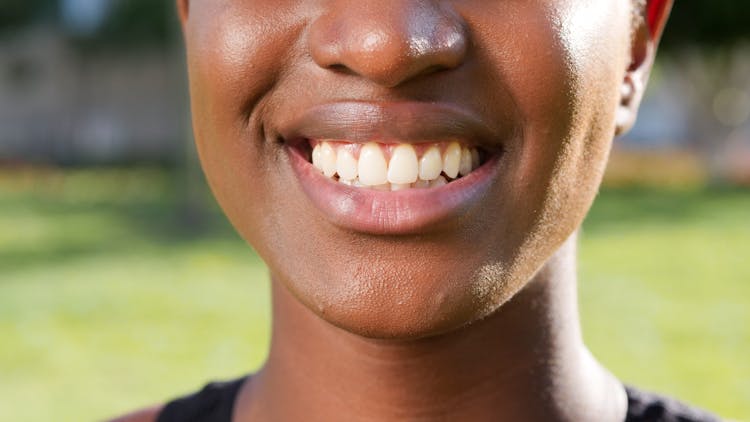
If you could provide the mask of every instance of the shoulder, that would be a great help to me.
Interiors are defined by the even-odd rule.
[[[159,415],[164,406],[163,405],[159,405],[139,410],[110,420],[107,422],[156,422]]]
[[[113,419],[107,422],[165,422],[188,421],[222,422],[231,420],[232,412],[237,394],[243,383],[249,377],[244,377],[230,381],[208,383],[201,390],[174,399],[165,404],[141,410]]]
[[[640,390],[630,386],[626,386],[626,390],[628,398],[628,412],[626,422],[720,422],[718,417],[704,410],[691,406],[672,398]]]
[[[212,382],[207,384],[200,390],[184,396],[176,398],[168,403],[147,408],[112,419],[107,422],[161,422],[184,421],[204,421],[208,422],[219,421],[223,422],[231,420],[231,415],[236,396],[244,381],[250,377],[246,377],[224,382]]]

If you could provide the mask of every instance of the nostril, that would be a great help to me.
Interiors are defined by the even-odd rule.
[[[341,64],[332,64],[327,66],[327,69],[332,71],[336,73],[347,74],[354,74],[354,72],[345,65]]]
[[[445,70],[449,69],[448,68],[447,66],[437,65],[432,65],[427,67],[422,71],[421,76],[424,76],[439,72]]]

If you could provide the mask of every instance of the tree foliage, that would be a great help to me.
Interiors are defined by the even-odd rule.
[[[167,0],[117,0],[114,5],[112,11],[96,35],[96,42],[103,44],[130,45],[153,44],[164,44],[174,40],[176,29],[175,2]]]
[[[13,30],[28,24],[38,19],[46,17],[51,17],[57,14],[57,0],[2,0],[2,5],[0,5],[0,33]]]
[[[697,47],[710,50],[719,47],[730,47],[739,43],[750,41],[750,1],[744,0],[676,0],[662,43],[662,48],[669,52],[687,47]]]

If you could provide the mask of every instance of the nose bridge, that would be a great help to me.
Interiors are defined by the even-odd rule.
[[[457,67],[461,64],[466,53],[467,43],[464,26],[459,16],[440,6],[437,1],[411,0],[370,1],[356,0],[338,0],[329,3],[330,7],[317,19],[313,22],[309,34],[309,47],[312,57],[319,66],[334,70],[343,70],[370,80],[381,85],[392,87],[424,74]]]

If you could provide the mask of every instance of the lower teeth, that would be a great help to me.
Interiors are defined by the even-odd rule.
[[[404,184],[388,183],[372,186],[365,185],[360,182],[358,178],[353,180],[344,180],[334,176],[331,180],[335,180],[345,185],[354,187],[365,188],[382,191],[397,191],[409,189],[424,189],[437,187],[445,185],[456,179],[450,179],[443,175],[441,175],[436,179],[431,181],[419,180],[416,182],[409,184]]]

